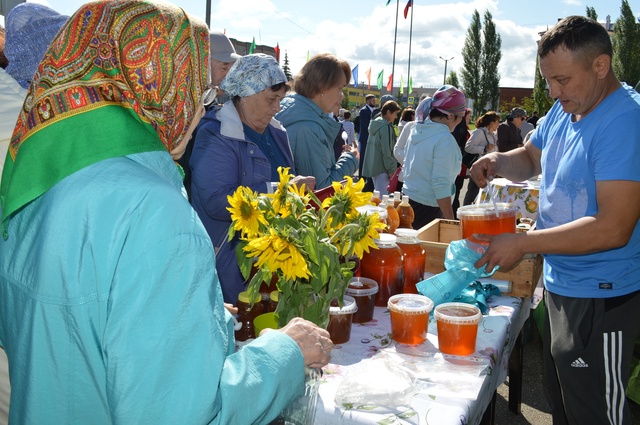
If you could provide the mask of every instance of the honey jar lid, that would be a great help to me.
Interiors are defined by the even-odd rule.
[[[238,297],[238,301],[247,304],[251,304],[251,300],[248,292],[247,291],[243,291],[239,293]],[[257,293],[254,298],[253,304],[261,302],[262,298],[260,293]]]
[[[270,300],[277,303],[279,300],[279,291],[275,290],[269,293],[271,294],[269,296]]]
[[[477,306],[471,304],[455,302],[439,304],[434,311],[434,317],[438,320],[444,322],[456,324],[478,324],[482,318],[482,314],[480,310]]]
[[[367,296],[372,295],[377,293],[379,289],[378,283],[374,280],[369,278],[363,277],[353,277],[350,281],[345,293],[352,296]]]
[[[358,310],[357,305],[354,298],[350,296],[346,295],[343,298],[343,306],[344,307],[340,308],[337,299],[332,300],[330,308],[330,315],[334,315],[353,314]]]
[[[423,295],[417,294],[398,294],[389,298],[387,306],[390,310],[407,314],[411,314],[430,313],[434,306],[433,300]]]

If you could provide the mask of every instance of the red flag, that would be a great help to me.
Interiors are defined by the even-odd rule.
[[[368,90],[370,90],[371,74],[371,68],[369,68],[365,73],[367,77],[368,83]]]
[[[392,91],[393,85],[392,87],[393,81],[393,74],[390,74],[386,88],[389,93],[393,92]]]
[[[276,56],[275,57],[279,64],[280,58],[280,50],[278,42],[275,48],[274,48]]]
[[[406,19],[408,14],[409,8],[412,7],[412,0],[408,0],[408,1],[404,9],[404,18]]]

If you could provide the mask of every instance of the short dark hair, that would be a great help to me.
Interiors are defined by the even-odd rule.
[[[401,109],[399,105],[396,101],[390,100],[383,105],[380,112],[382,116],[385,116],[388,112],[392,113],[400,110]]]
[[[563,46],[569,51],[579,57],[583,58],[586,63],[590,63],[597,57],[603,54],[613,57],[613,51],[610,36],[605,28],[595,20],[582,16],[570,16],[563,19],[543,35],[538,47],[538,55],[541,59],[553,52],[559,47]]]
[[[351,69],[349,63],[329,53],[322,53],[314,56],[305,64],[295,77],[293,87],[296,93],[311,99],[325,90],[338,85],[341,77],[344,76],[348,85],[351,77]]]
[[[264,90],[269,90],[273,92],[275,92],[280,91],[283,87],[287,93],[291,88],[289,82],[282,82],[269,87]],[[231,99],[234,105],[238,106],[237,105],[241,98],[240,96],[236,95]]]
[[[404,121],[410,121],[414,120],[415,116],[415,111],[411,108],[406,108],[402,113],[401,119]]]
[[[351,117],[351,112],[349,111],[345,111],[343,115],[343,116],[345,120],[349,120]]]

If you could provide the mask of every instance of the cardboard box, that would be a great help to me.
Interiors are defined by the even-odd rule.
[[[418,235],[426,252],[425,271],[436,274],[445,271],[444,262],[447,246],[452,241],[461,239],[461,232],[460,221],[454,220],[437,219],[421,228]],[[543,259],[541,255],[527,254],[509,270],[499,270],[492,277],[496,279],[512,281],[512,289],[508,295],[520,297],[531,297],[542,272]]]

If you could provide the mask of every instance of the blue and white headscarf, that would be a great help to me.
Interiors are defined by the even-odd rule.
[[[242,98],[250,96],[278,84],[288,82],[287,77],[274,57],[263,54],[252,54],[246,56],[240,57],[234,64],[220,85],[220,88],[228,95],[232,97],[238,96]]]
[[[6,28],[5,55],[9,62],[6,70],[23,88],[28,88],[41,61],[50,44],[62,26],[67,21],[68,16],[62,15],[47,6],[35,3],[21,3],[14,7],[6,17]]]

